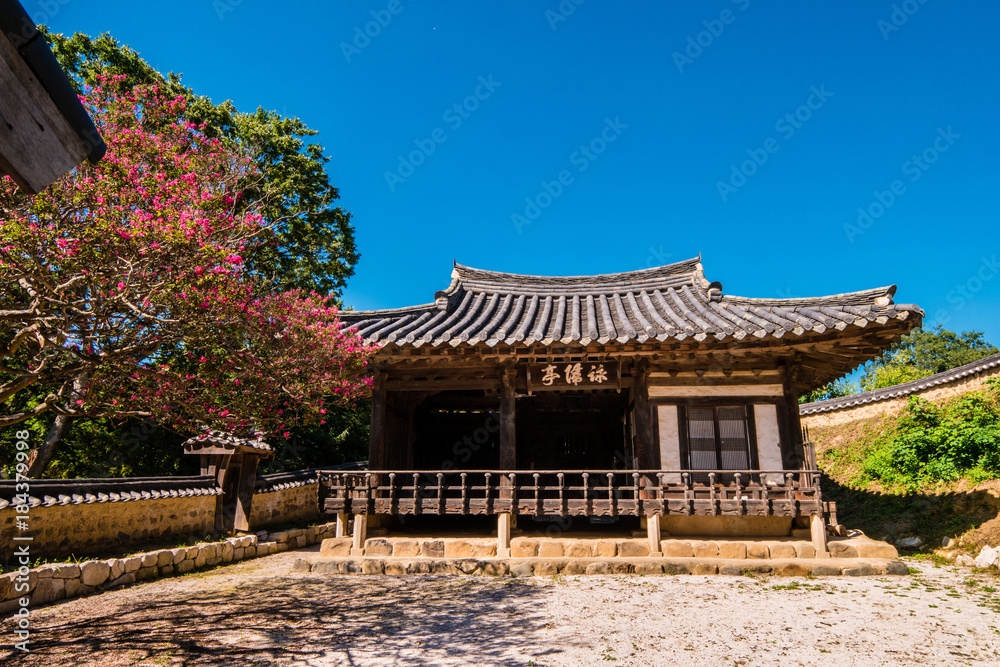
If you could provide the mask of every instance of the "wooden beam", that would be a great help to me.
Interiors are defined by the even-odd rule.
[[[72,128],[51,97],[5,34],[0,31],[0,94],[0,172],[9,174],[17,184],[30,193],[40,192],[58,178],[86,159],[89,149]]]
[[[481,379],[456,379],[434,380],[385,380],[383,386],[385,391],[437,391],[460,390],[497,390],[500,386],[499,381],[493,378],[485,378]]]

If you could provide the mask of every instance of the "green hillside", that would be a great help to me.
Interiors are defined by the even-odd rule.
[[[820,467],[825,471],[824,498],[838,503],[838,521],[850,528],[858,528],[870,536],[894,542],[903,537],[920,537],[924,544],[917,551],[929,551],[940,546],[944,537],[958,538],[959,547],[972,551],[986,544],[1000,544],[1000,378],[991,378],[983,388],[936,403],[912,396],[901,411],[851,423],[809,429],[816,445]]]

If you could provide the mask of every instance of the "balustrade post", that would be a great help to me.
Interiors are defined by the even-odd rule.
[[[633,483],[633,499],[635,506],[636,516],[645,517],[642,507],[642,502],[640,496],[640,492],[639,473],[632,473]]]
[[[460,476],[461,480],[461,514],[468,514],[468,502],[467,473],[462,472]]]
[[[413,473],[412,477],[413,487],[413,511],[415,515],[420,514],[422,509],[421,504],[422,495],[420,492],[420,477],[419,473]]]
[[[445,486],[444,479],[444,473],[438,472],[436,476],[438,481],[437,488],[438,514],[441,515],[445,514],[445,499],[444,490]]]
[[[741,473],[734,473],[735,489],[735,494],[738,510],[738,516],[745,516],[745,502],[743,499],[741,480]]]
[[[714,516],[718,514],[717,508],[716,491],[715,481],[716,477],[715,472],[708,473],[709,481],[709,488],[710,494],[709,494],[711,506],[711,515]]]
[[[610,507],[610,512],[611,516],[616,516],[618,515],[616,499],[614,489],[614,473],[607,473],[608,491],[608,495]]]
[[[543,516],[543,511],[540,484],[540,476],[538,472],[533,474],[535,497],[535,516]]]
[[[568,513],[564,491],[565,475],[561,472],[557,474],[560,513],[565,516]]]

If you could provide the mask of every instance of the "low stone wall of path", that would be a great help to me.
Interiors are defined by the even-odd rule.
[[[0,613],[9,613],[22,607],[23,598],[27,598],[29,607],[77,596],[90,594],[145,580],[185,573],[308,546],[335,534],[336,522],[311,527],[233,537],[217,542],[208,542],[168,549],[160,549],[133,554],[127,557],[85,561],[77,563],[56,563],[34,568],[23,567],[19,570],[0,575]]]

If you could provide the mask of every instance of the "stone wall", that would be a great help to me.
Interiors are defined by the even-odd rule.
[[[31,536],[30,550],[33,557],[58,557],[72,555],[80,556],[124,549],[129,545],[159,541],[184,540],[192,535],[203,537],[214,532],[217,495],[202,495],[187,497],[172,497],[124,502],[101,502],[31,507],[26,516]],[[22,532],[16,529],[16,519],[25,515],[15,513],[15,505],[0,510],[0,560],[8,562],[14,549],[13,536]]]
[[[321,515],[318,504],[318,483],[310,483],[299,486],[254,494],[251,510],[250,524],[253,529],[287,523],[300,523],[318,520]]]
[[[216,516],[220,495],[214,481],[208,478],[161,478],[109,480],[39,480],[30,484],[30,505],[27,513],[19,513],[14,483],[10,480],[0,481],[0,563],[9,564],[15,548],[13,537],[27,534],[32,537],[30,551],[33,558],[58,558],[115,553],[155,543],[177,544],[215,534]],[[318,505],[318,487],[315,470],[260,476],[251,509],[250,528],[252,532],[283,524],[307,524],[322,520]],[[27,522],[27,533],[17,527],[19,519]]]

